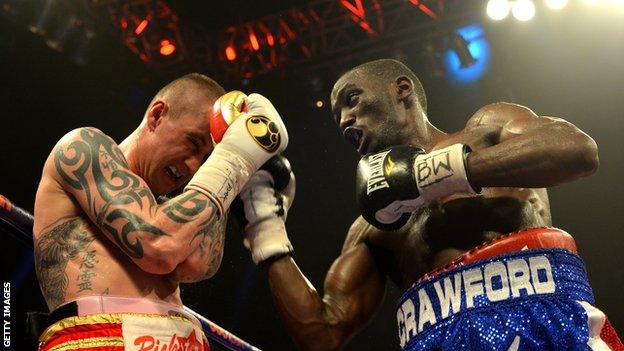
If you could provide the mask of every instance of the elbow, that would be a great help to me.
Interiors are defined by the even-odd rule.
[[[150,258],[144,258],[139,260],[135,260],[138,266],[144,271],[151,274],[162,275],[166,275],[171,273],[175,270],[176,266],[171,263],[170,261],[166,260]]]
[[[599,166],[598,147],[596,143],[590,136],[584,135],[583,140],[578,142],[577,160],[578,170],[581,176],[585,176],[590,175],[596,172]]]
[[[136,261],[140,268],[147,273],[163,275],[170,274],[174,271],[180,262],[182,261],[178,254],[180,250],[177,250],[167,238],[161,238],[146,245],[144,256]]]

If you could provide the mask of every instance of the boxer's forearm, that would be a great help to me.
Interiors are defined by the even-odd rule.
[[[287,256],[267,264],[267,274],[274,302],[286,328],[300,349],[305,350],[331,350],[338,349],[344,342],[346,338],[340,331],[339,324],[330,320],[332,314],[328,312],[326,304],[312,285],[298,268],[293,259]]]
[[[467,165],[470,182],[474,185],[480,187],[520,187],[539,188],[553,186],[583,177],[594,172],[598,166],[597,146],[593,139],[571,124],[562,120],[542,117],[539,127],[516,136],[507,134],[501,136],[503,140],[494,146],[476,150],[469,154],[467,160]]]
[[[220,266],[223,255],[224,239],[227,221],[227,218],[223,218],[217,222],[212,230],[200,234],[202,239],[195,250],[181,263],[177,266],[171,274],[172,278],[180,282],[187,283],[195,282],[210,278],[215,274]]]
[[[292,336],[300,348],[308,350],[337,350],[348,341],[350,337],[360,330],[370,321],[381,304],[385,290],[386,277],[379,270],[367,245],[362,242],[348,244],[339,257],[333,263],[325,279],[324,288],[324,295],[322,299],[289,256],[268,264],[269,282],[277,308]]]

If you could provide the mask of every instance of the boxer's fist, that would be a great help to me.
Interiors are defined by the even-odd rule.
[[[280,116],[268,99],[258,94],[251,94],[247,96],[241,92],[233,91],[224,95],[216,101],[210,119],[211,135],[216,145],[210,156],[193,177],[185,189],[192,189],[203,193],[211,199],[216,205],[220,214],[224,213],[253,173],[270,158],[285,149],[288,143],[288,134]]]
[[[252,259],[257,264],[271,257],[292,252],[293,248],[287,236],[285,225],[286,217],[295,195],[295,178],[287,159],[280,154],[269,159],[250,179],[244,187],[239,196],[243,205],[244,215],[242,219],[245,230],[244,244],[252,253]]]
[[[396,146],[374,153],[365,155],[358,164],[356,176],[356,198],[361,214],[369,223],[382,230],[394,230],[403,226],[408,220],[411,213],[423,204],[420,194],[414,180],[414,161],[417,155],[425,153],[422,149],[409,146]]]
[[[481,189],[475,189],[467,179],[466,166],[466,156],[470,149],[466,145],[455,144],[448,147],[427,153],[420,149],[409,146],[395,146],[376,153],[364,156],[359,163],[356,178],[356,195],[362,216],[370,223],[382,230],[394,230],[399,228],[407,222],[412,212],[424,205],[453,194],[475,194]]]

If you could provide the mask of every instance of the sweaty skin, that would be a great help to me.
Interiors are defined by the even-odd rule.
[[[217,219],[216,206],[204,195],[195,191],[188,191],[159,205],[150,187],[169,192],[187,181],[207,156],[211,147],[209,133],[205,119],[193,117],[173,123],[150,109],[147,127],[162,146],[162,150],[152,149],[153,155],[142,151],[134,133],[120,146],[96,128],[80,128],[69,133],[58,142],[45,163],[35,203],[34,243],[35,247],[36,269],[41,288],[50,310],[81,296],[101,294],[144,298],[181,305],[179,283],[201,280],[214,275],[220,264],[223,252],[225,218]],[[164,165],[175,165],[180,175],[175,176],[165,169]],[[153,119],[152,112],[159,116]]]
[[[406,225],[397,231],[385,232],[374,228],[361,217],[357,218],[349,230],[340,256],[335,260],[326,277],[322,297],[310,284],[290,257],[284,257],[268,264],[267,270],[275,304],[296,344],[303,350],[338,350],[357,332],[369,323],[382,302],[387,277],[400,289],[406,289],[424,274],[485,241],[502,234],[526,228],[551,225],[549,202],[545,188],[576,179],[594,172],[598,165],[597,146],[592,139],[573,125],[559,118],[539,117],[526,107],[507,103],[498,103],[484,106],[471,116],[461,131],[451,134],[443,133],[430,124],[422,111],[403,112],[416,102],[409,98],[414,93],[407,79],[374,89],[364,76],[355,72],[344,76],[336,84],[332,93],[332,108],[343,133],[351,126],[363,130],[359,153],[373,152],[394,144],[409,144],[430,151],[457,143],[468,144],[473,150],[467,158],[467,171],[472,184],[483,188],[481,196],[451,196],[414,212]],[[392,115],[396,135],[382,135],[375,132],[391,130],[380,116]]]

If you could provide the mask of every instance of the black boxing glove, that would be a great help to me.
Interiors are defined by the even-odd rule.
[[[409,146],[396,146],[388,148],[376,153],[366,155],[359,161],[356,177],[356,199],[362,215],[369,223],[382,230],[395,230],[403,226],[409,219],[411,213],[424,205],[446,196],[457,193],[468,194],[476,194],[481,190],[473,188],[467,179],[466,168],[466,155],[471,151],[468,146],[461,144],[456,144],[426,154],[422,149]]]
[[[260,169],[252,175],[239,194],[240,199],[243,205],[245,234],[244,245],[251,251],[253,261],[257,264],[264,261],[268,258],[291,253],[293,248],[288,238],[285,227],[286,217],[295,195],[295,178],[288,160],[280,155],[276,155],[267,161]]]

